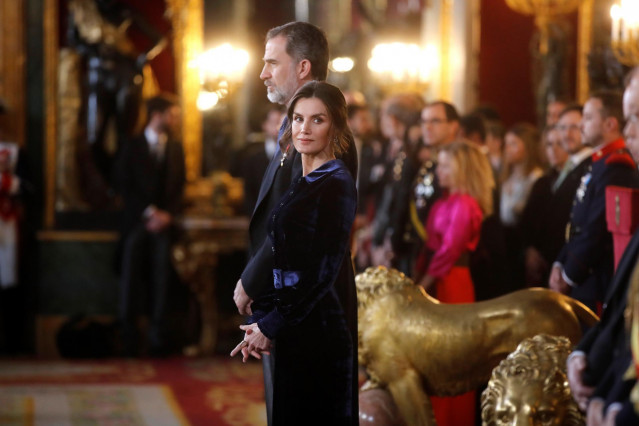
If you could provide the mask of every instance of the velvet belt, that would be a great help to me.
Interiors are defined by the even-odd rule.
[[[300,271],[287,271],[279,269],[273,269],[274,282],[274,286],[276,289],[280,289],[284,287],[291,287],[298,283],[300,279]]]

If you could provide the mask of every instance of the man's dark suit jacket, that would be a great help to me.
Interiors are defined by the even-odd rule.
[[[241,158],[241,168],[240,172],[244,182],[244,204],[245,212],[247,216],[251,215],[256,204],[261,186],[262,179],[270,161],[265,151],[265,144],[262,142],[254,142],[247,146],[243,152]]]
[[[581,178],[586,174],[592,162],[591,157],[589,156],[583,160],[572,170],[568,174],[560,185],[551,195],[551,211],[542,213],[547,217],[545,223],[546,228],[543,232],[548,235],[548,246],[549,262],[552,263],[561,250],[566,240],[565,238],[566,226],[570,219],[570,215],[575,197],[575,194],[581,182]]]
[[[185,180],[185,173],[184,154],[182,146],[179,142],[169,141],[166,144],[162,161],[158,164],[151,154],[148,142],[143,134],[126,143],[116,168],[116,181],[125,203],[124,214],[123,235],[127,234],[131,229],[142,222],[144,210],[151,205],[168,212],[174,216],[182,210],[182,199]]]
[[[603,397],[608,403],[617,401],[622,402],[623,395],[619,395],[619,390],[629,390],[629,386],[623,384],[622,376],[632,360],[624,317],[630,280],[639,256],[639,231],[636,231],[621,258],[616,272],[613,278],[600,322],[586,333],[575,350],[584,352],[587,360],[587,367],[583,374],[583,379],[585,384],[596,387],[595,396]]]

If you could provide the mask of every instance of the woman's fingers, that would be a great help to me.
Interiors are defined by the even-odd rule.
[[[232,357],[236,355],[240,350],[248,345],[248,343],[244,340],[243,340],[231,351],[230,356]]]

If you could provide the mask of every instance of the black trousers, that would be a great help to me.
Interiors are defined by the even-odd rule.
[[[275,354],[275,345],[273,344],[270,350],[270,355],[266,354],[262,354],[265,398],[265,402],[267,413],[267,425],[272,426],[273,424],[273,388],[274,384]]]
[[[124,355],[136,355],[138,351],[137,344],[138,340],[137,317],[144,313],[148,313],[150,321],[149,334],[149,346],[151,351],[161,351],[166,350],[166,323],[169,288],[171,273],[171,236],[169,230],[156,233],[149,233],[141,223],[127,235],[124,241],[122,257],[122,274],[120,284],[119,318],[122,334]]]

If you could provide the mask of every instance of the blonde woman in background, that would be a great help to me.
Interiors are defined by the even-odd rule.
[[[443,195],[432,207],[426,223],[427,240],[425,250],[418,260],[419,267],[417,274],[425,274],[415,281],[436,296],[443,303],[469,303],[475,301],[475,292],[469,269],[469,254],[477,247],[483,218],[491,214],[493,209],[493,189],[495,185],[491,166],[487,158],[476,145],[466,141],[457,141],[442,148],[438,155],[438,164],[436,172]],[[455,397],[449,398],[431,398],[438,425],[474,425],[475,391]]]

